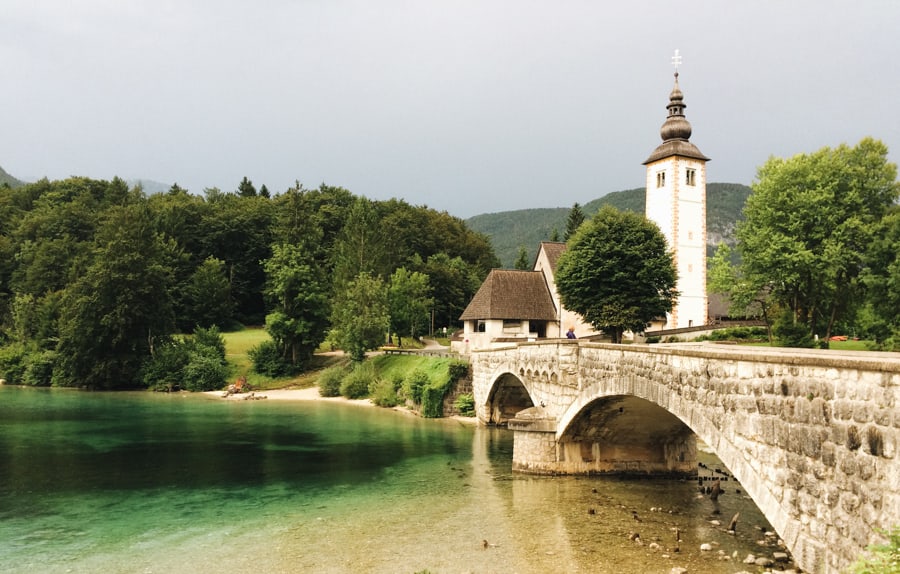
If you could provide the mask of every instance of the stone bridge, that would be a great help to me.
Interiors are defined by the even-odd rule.
[[[696,474],[696,437],[708,445],[734,475],[774,527],[805,571],[817,573],[840,572],[870,544],[883,540],[878,532],[900,525],[900,354],[737,347],[716,344],[624,345],[554,340],[472,352],[473,388],[478,418],[484,423],[508,425],[514,432],[513,468],[517,471],[550,474],[637,473]]]

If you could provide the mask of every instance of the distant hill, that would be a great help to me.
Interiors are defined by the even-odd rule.
[[[171,188],[171,184],[167,184],[156,181],[144,179],[134,179],[125,181],[130,188],[140,185],[145,193],[149,195],[166,192]],[[19,187],[24,185],[28,182],[21,181],[7,173],[1,166],[0,168],[0,187],[6,184],[13,188]]]
[[[9,174],[0,166],[0,187],[6,184],[13,188],[20,187],[26,183],[17,179]]]
[[[490,236],[495,252],[504,267],[511,268],[518,256],[520,245],[525,247],[532,261],[535,257],[539,242],[549,240],[555,228],[562,239],[570,207],[528,209],[476,215],[466,220],[469,227]],[[733,243],[735,225],[742,217],[743,206],[751,191],[749,187],[741,184],[721,183],[709,183],[707,187],[707,228],[708,250],[711,254],[721,242]],[[619,209],[645,213],[645,188],[637,188],[607,194],[582,206],[586,217],[590,217],[598,211],[602,205],[609,204]]]
[[[141,179],[133,179],[126,182],[130,188],[140,185],[145,194],[148,196],[156,194],[168,192],[173,185],[151,180]]]

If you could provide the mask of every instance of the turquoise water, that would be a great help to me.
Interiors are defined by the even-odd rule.
[[[723,554],[767,553],[756,544],[767,525],[751,501],[737,494],[724,495],[717,505],[697,495],[694,483],[677,481],[531,477],[511,474],[512,436],[504,430],[480,428],[450,420],[425,420],[400,412],[327,402],[224,401],[203,396],[142,393],[91,393],[63,390],[0,387],[0,572],[71,573],[166,573],[313,572],[430,573],[667,572],[674,566],[687,566],[691,572],[737,572],[744,568],[740,561],[722,562],[718,552],[699,552],[701,542],[713,542]],[[739,536],[731,536],[709,522],[715,518],[725,523],[740,510]],[[683,533],[679,553],[673,553],[675,527]],[[628,539],[631,533],[639,531],[643,546]],[[662,547],[656,552],[648,547],[654,540]]]

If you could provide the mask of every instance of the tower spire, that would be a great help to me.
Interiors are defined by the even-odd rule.
[[[689,140],[692,134],[692,127],[685,115],[685,109],[684,96],[679,85],[679,67],[682,63],[682,58],[680,50],[676,49],[671,59],[674,69],[674,84],[669,96],[669,102],[666,107],[668,111],[667,117],[660,129],[660,135],[663,142],[644,163],[646,165],[659,159],[673,155],[678,155],[703,160],[709,160]]]

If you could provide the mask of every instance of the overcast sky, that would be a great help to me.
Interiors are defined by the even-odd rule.
[[[673,80],[672,53],[678,48],[684,60],[678,71],[695,143],[710,159],[708,181],[751,183],[759,166],[771,155],[786,156],[874,136],[889,145],[891,161],[900,160],[900,2],[893,0],[644,1],[618,2],[547,0],[1,0],[0,19],[0,166],[21,179],[116,176],[178,184],[197,194],[210,187],[233,192],[244,175],[276,194],[298,181],[311,188],[325,182],[374,199],[400,198],[461,216],[531,207],[568,207],[613,191],[644,186],[644,161],[657,145]]]

